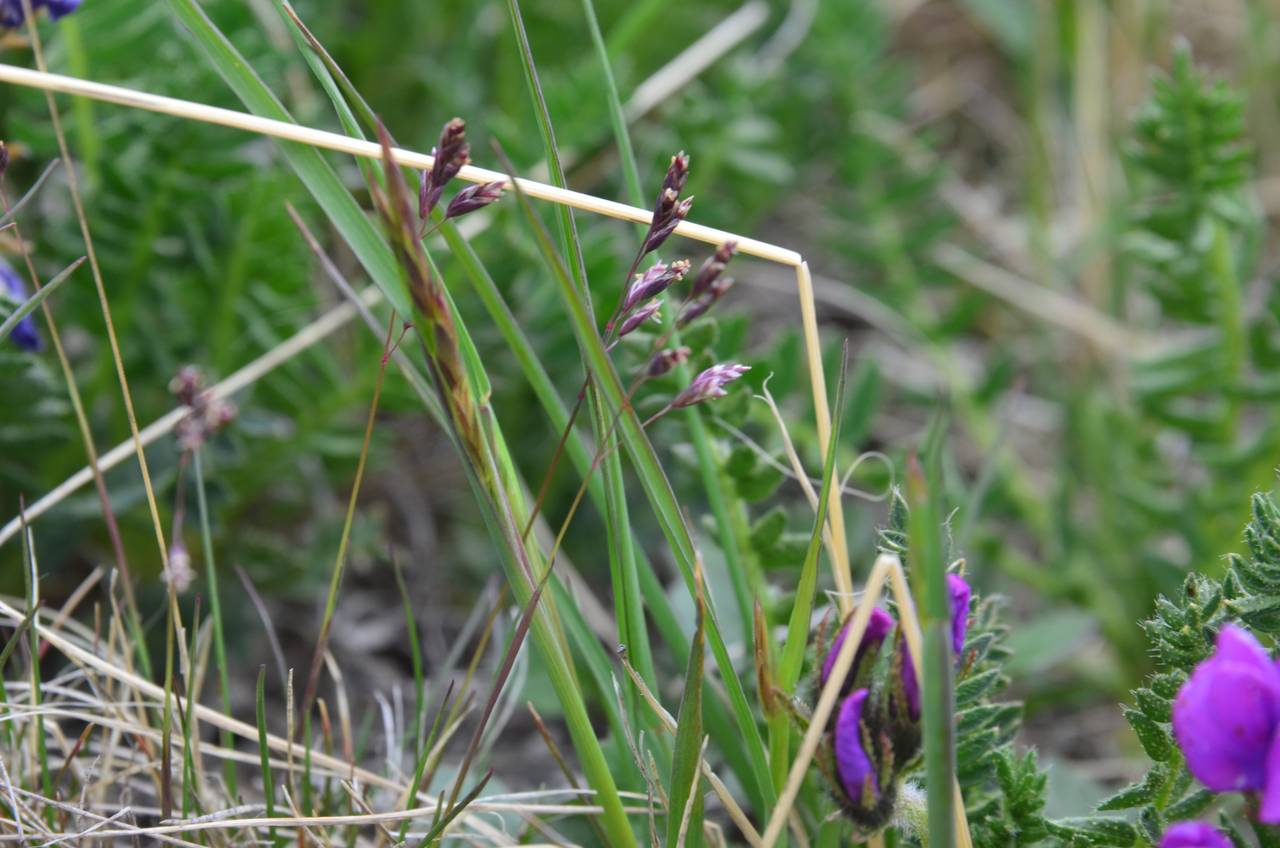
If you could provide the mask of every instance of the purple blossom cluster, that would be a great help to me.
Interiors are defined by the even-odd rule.
[[[898,771],[918,753],[920,741],[921,694],[912,657],[901,629],[888,612],[876,607],[871,613],[846,676],[840,685],[840,702],[827,728],[827,744],[837,799],[849,818],[869,832],[884,825],[892,813]],[[950,595],[952,647],[958,659],[962,655],[968,622],[971,591],[966,581],[956,573],[946,576]],[[847,621],[830,645],[819,672],[819,687],[827,687],[850,628]],[[894,651],[886,664],[876,662],[885,642],[891,642]]]
[[[1258,821],[1271,825],[1280,824],[1280,667],[1253,635],[1236,624],[1226,624],[1219,632],[1214,653],[1196,667],[1177,695],[1172,710],[1172,730],[1191,774],[1207,788],[1218,793],[1239,792],[1249,794],[1256,804]],[[1215,842],[1168,841],[1168,835],[1161,848],[1198,845],[1216,846]]]
[[[31,0],[30,4],[33,12],[38,13],[42,8],[47,10],[52,19],[58,19],[77,10],[81,4],[81,0]],[[0,26],[7,28],[15,28],[22,25],[25,17],[23,0],[0,0]]]

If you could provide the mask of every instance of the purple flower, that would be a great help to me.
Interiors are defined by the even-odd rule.
[[[445,218],[454,218],[467,214],[495,202],[501,198],[506,181],[501,180],[486,183],[468,186],[457,193],[447,206]]]
[[[1159,844],[1159,848],[1234,848],[1228,837],[1216,828],[1204,822],[1189,821],[1175,824],[1166,830]]]
[[[861,715],[863,705],[868,696],[868,689],[859,689],[842,701],[835,723],[833,743],[837,775],[843,791],[856,806],[873,807],[879,798],[880,792],[872,761],[863,746]]]
[[[46,8],[51,18],[55,20],[76,10],[81,5],[81,0],[31,0],[31,6],[34,13],[38,13],[41,8]],[[0,0],[0,26],[11,28],[18,27],[24,23],[24,9],[22,0]]]
[[[841,688],[855,679],[861,663],[867,653],[876,651],[894,627],[894,621],[888,613],[877,606],[872,611],[857,649],[849,672]],[[839,631],[828,652],[822,667],[820,678],[821,685],[825,686],[829,678],[837,657],[845,641],[851,619]]]
[[[28,299],[26,287],[22,279],[8,263],[0,258],[0,295],[21,305]],[[33,314],[29,314],[17,323],[9,336],[20,349],[30,352],[38,352],[42,347],[42,342],[37,330]]]
[[[1217,792],[1248,791],[1262,793],[1259,820],[1269,824],[1280,823],[1280,692],[1280,670],[1253,635],[1234,624],[1226,624],[1219,633],[1214,654],[1199,664],[1178,694],[1172,710],[1172,729],[1191,773],[1208,788]]]
[[[971,589],[963,578],[953,573],[948,573],[946,577],[950,597],[951,615],[952,647],[957,656],[962,654],[967,626]]]
[[[637,304],[654,297],[666,290],[669,286],[683,278],[691,265],[687,260],[678,260],[669,264],[659,262],[637,276],[628,288],[623,300],[621,312],[625,314]]]
[[[637,309],[622,322],[618,331],[618,336],[622,337],[629,334],[646,322],[652,319],[660,320],[658,313],[662,305],[661,298],[655,298]]]
[[[724,390],[725,385],[737,379],[750,370],[749,366],[733,363],[716,364],[702,372],[671,402],[671,408],[684,408],[711,399],[723,397],[728,393]]]

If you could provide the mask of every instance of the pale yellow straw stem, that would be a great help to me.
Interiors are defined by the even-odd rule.
[[[831,415],[828,401],[811,275],[807,263],[802,260],[796,267],[798,297],[799,297],[818,436],[824,463],[831,432]],[[853,594],[851,568],[848,553],[840,495],[841,487],[838,475],[832,475],[830,498],[827,519],[831,535],[832,568],[841,618],[847,617],[853,606]]]
[[[371,159],[382,159],[381,147],[377,144],[335,133],[241,112],[100,83],[0,63],[0,82],[81,96],[134,108],[238,129]],[[653,216],[649,210],[533,181],[517,178],[520,188],[529,196],[626,221],[648,224]],[[732,240],[737,242],[739,252],[791,266],[799,265],[803,259],[796,251],[684,220],[674,232],[685,237],[716,245]],[[434,160],[430,155],[394,147],[391,154],[398,164],[421,170],[431,169]],[[508,182],[506,173],[468,165],[457,174],[461,178],[474,183]]]

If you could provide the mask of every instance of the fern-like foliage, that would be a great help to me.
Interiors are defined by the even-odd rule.
[[[1140,845],[1154,845],[1170,823],[1204,816],[1216,796],[1199,785],[1188,772],[1173,737],[1170,723],[1173,699],[1193,668],[1213,652],[1216,634],[1227,621],[1238,622],[1264,638],[1280,635],[1280,509],[1269,495],[1259,493],[1251,501],[1252,517],[1244,532],[1249,556],[1230,555],[1227,574],[1220,581],[1193,573],[1186,580],[1178,597],[1158,599],[1154,616],[1145,625],[1157,669],[1144,686],[1134,691],[1134,705],[1125,709],[1125,717],[1153,764],[1145,777],[1101,802],[1100,811],[1136,810]],[[1277,836],[1261,826],[1246,825],[1261,845],[1277,844]],[[1093,845],[1133,845],[1130,841],[1088,841]],[[1224,818],[1222,824],[1239,836],[1236,824]]]
[[[1148,186],[1145,201],[1137,214],[1138,227],[1133,238],[1136,257],[1150,268],[1149,288],[1171,315],[1200,324],[1214,313],[1215,294],[1206,271],[1213,238],[1212,225],[1216,218],[1239,222],[1248,218],[1240,198],[1240,190],[1249,178],[1251,151],[1244,141],[1244,98],[1223,82],[1210,84],[1195,68],[1188,49],[1177,50],[1169,75],[1155,79],[1152,95],[1135,120],[1130,159]]]

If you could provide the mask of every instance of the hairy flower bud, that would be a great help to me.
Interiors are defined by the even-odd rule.
[[[1159,844],[1159,848],[1233,848],[1233,843],[1224,833],[1207,823],[1198,821],[1183,821],[1170,826],[1165,832]]]
[[[947,573],[946,578],[950,601],[952,645],[954,653],[958,656],[962,655],[967,627],[971,590],[966,581],[959,574]]]
[[[477,210],[497,201],[501,198],[506,182],[501,180],[469,186],[459,191],[447,206],[445,215],[447,219],[455,218]]]
[[[863,744],[862,711],[869,692],[865,688],[856,690],[841,702],[835,724],[833,744],[838,775],[843,790],[851,801],[873,807],[881,792],[872,762]]]
[[[734,363],[716,364],[702,372],[670,403],[673,408],[688,407],[708,400],[726,396],[725,385],[737,379],[750,370],[749,366]]]
[[[865,662],[869,665],[874,662],[875,656],[884,640],[895,626],[892,617],[883,609],[876,607],[872,611],[854,656],[853,662],[845,680],[841,685],[842,692],[854,687],[860,670]],[[828,651],[821,670],[820,685],[825,686],[830,676],[839,653],[845,641],[852,618],[842,626]]]

